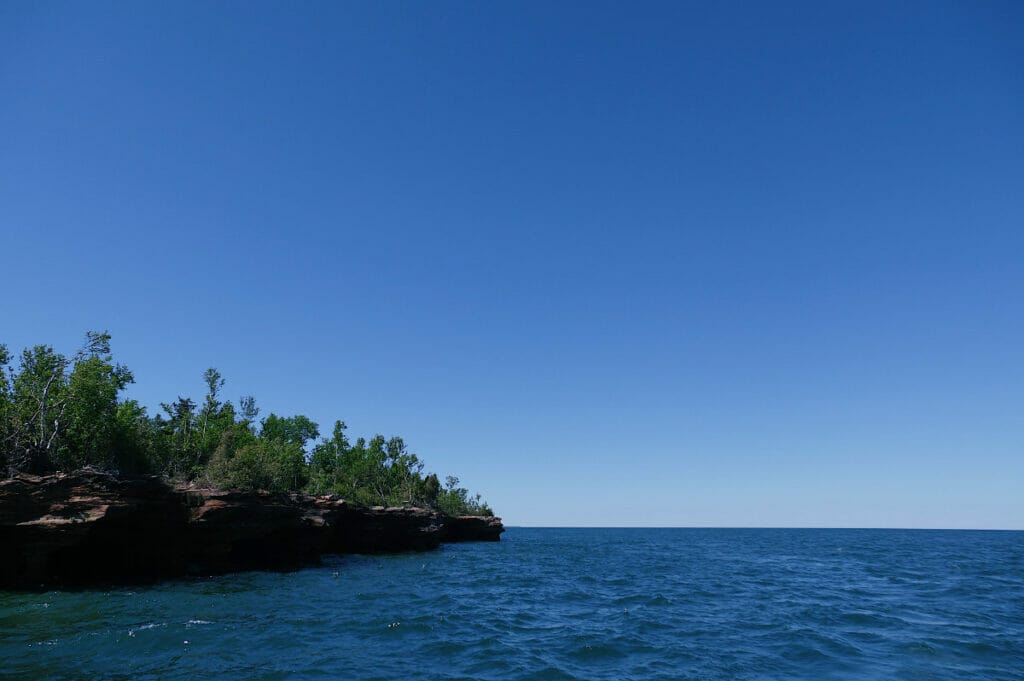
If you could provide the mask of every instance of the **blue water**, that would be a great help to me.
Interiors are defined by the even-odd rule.
[[[251,573],[117,590],[0,594],[0,675],[16,678],[433,679],[1024,679],[1024,532],[892,531],[876,530],[510,529],[501,543],[449,545],[435,552],[382,557],[352,556],[328,559],[323,566],[290,573]]]

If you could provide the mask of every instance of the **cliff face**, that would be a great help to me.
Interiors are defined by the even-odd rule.
[[[144,581],[188,575],[203,575],[250,569],[288,569],[316,562],[323,553],[370,553],[433,549],[444,541],[497,541],[504,530],[499,519],[449,518],[428,510],[415,508],[353,507],[340,498],[266,494],[172,486],[157,477],[124,479],[95,471],[37,477],[24,475],[0,482],[0,588],[30,588]]]
[[[457,516],[447,519],[444,541],[449,542],[488,541],[500,541],[500,534],[504,532],[504,528],[500,518],[494,517],[468,516]]]

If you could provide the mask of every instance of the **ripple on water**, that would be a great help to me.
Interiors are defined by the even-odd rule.
[[[222,679],[278,678],[571,679],[858,679],[867,678],[1024,680],[1024,533],[786,530],[534,530],[511,528],[501,543],[453,545],[423,555],[331,557],[321,567],[290,573],[248,573],[121,590],[0,595],[0,653],[11,678],[187,679],[210,675]]]

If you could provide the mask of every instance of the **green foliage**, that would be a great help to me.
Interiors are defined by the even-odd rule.
[[[70,358],[55,352],[51,346],[38,345],[22,353],[19,370],[8,369],[0,391],[0,412],[4,451],[2,458],[9,471],[43,472],[55,469],[72,469],[88,464],[109,467],[119,467],[119,452],[115,446],[118,394],[135,379],[126,367],[112,363],[109,334],[89,332],[80,350]],[[6,365],[10,359],[5,347],[0,365]]]
[[[468,490],[459,486],[461,481],[456,476],[447,476],[444,489],[440,491],[435,506],[440,511],[449,515],[468,515],[493,516],[493,513],[487,504],[481,500],[481,496],[477,494],[471,497]]]
[[[0,343],[0,476],[8,470],[8,452],[12,445],[13,434],[11,430],[12,424],[12,402],[9,373],[10,354],[6,346]]]
[[[261,438],[246,443],[229,453],[228,446],[216,452],[209,470],[209,481],[220,486],[271,492],[283,492],[301,490],[307,481],[304,451],[293,443],[276,440],[265,440]]]
[[[263,421],[260,433],[261,438],[285,442],[304,447],[309,440],[319,437],[318,425],[306,417],[301,415],[292,417],[279,417],[272,413]]]
[[[155,422],[163,441],[162,453],[163,472],[173,476],[186,475],[193,471],[199,455],[196,428],[195,404],[191,399],[179,397],[175,403],[161,403],[161,408],[165,411],[166,417],[158,415]]]
[[[63,411],[66,405],[66,377],[65,372],[68,360],[48,346],[38,345],[31,349],[24,350],[21,357],[21,370],[12,376],[12,446],[8,454],[10,465],[31,472],[42,472],[46,470],[56,449],[63,419]]]
[[[310,490],[320,493],[327,492],[340,494],[357,503],[387,505],[431,505],[437,494],[429,496],[422,473],[423,465],[418,456],[408,451],[402,437],[386,439],[381,435],[376,435],[368,442],[360,437],[353,446],[345,435],[347,427],[343,421],[336,421],[331,439],[325,439],[315,446],[310,461],[311,479]]]
[[[340,494],[353,503],[371,505],[421,505],[454,515],[465,514],[492,515],[486,503],[459,486],[459,479],[449,476],[443,488],[436,474],[424,474],[424,465],[400,437],[348,440],[346,423],[336,420],[330,437],[320,439],[319,426],[304,415],[282,416],[272,413],[257,424],[259,410],[252,396],[241,397],[237,407],[221,398],[226,381],[214,367],[202,374],[207,391],[201,405],[186,396],[160,405],[163,412],[151,417],[137,401],[119,399],[122,392],[134,379],[129,369],[112,361],[109,334],[89,332],[81,349],[69,358],[42,344],[23,351],[16,371],[6,346],[0,345],[0,473],[72,470],[88,465],[128,473],[154,473],[227,487],[274,492],[300,491]]]
[[[161,469],[161,459],[160,454],[162,443],[154,423],[146,414],[146,409],[133,400],[126,400],[118,404],[113,419],[113,428],[112,449],[116,454],[119,470],[129,473],[143,473]]]
[[[104,467],[119,467],[121,463],[115,444],[118,435],[117,430],[118,395],[134,378],[125,367],[111,364],[111,357],[93,354],[76,363],[69,377],[67,387],[68,397],[65,412],[67,428],[62,445],[56,452],[59,467],[66,469],[77,468],[90,463]]]

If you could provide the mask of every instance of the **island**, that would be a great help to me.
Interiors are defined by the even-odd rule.
[[[317,563],[324,554],[373,553],[431,550],[446,542],[498,541],[505,527],[479,495],[471,496],[452,475],[443,484],[398,437],[348,440],[346,423],[337,420],[330,437],[321,438],[317,424],[304,416],[259,416],[253,397],[241,397],[238,407],[220,398],[225,381],[214,368],[204,374],[208,392],[201,406],[187,397],[161,406],[165,413],[152,416],[134,400],[120,400],[120,394],[134,378],[127,368],[112,361],[109,334],[90,333],[80,351],[68,358],[45,345],[23,351],[16,370],[6,347],[0,345],[0,524],[0,588],[54,588],[129,583],[257,569],[286,570]]]

